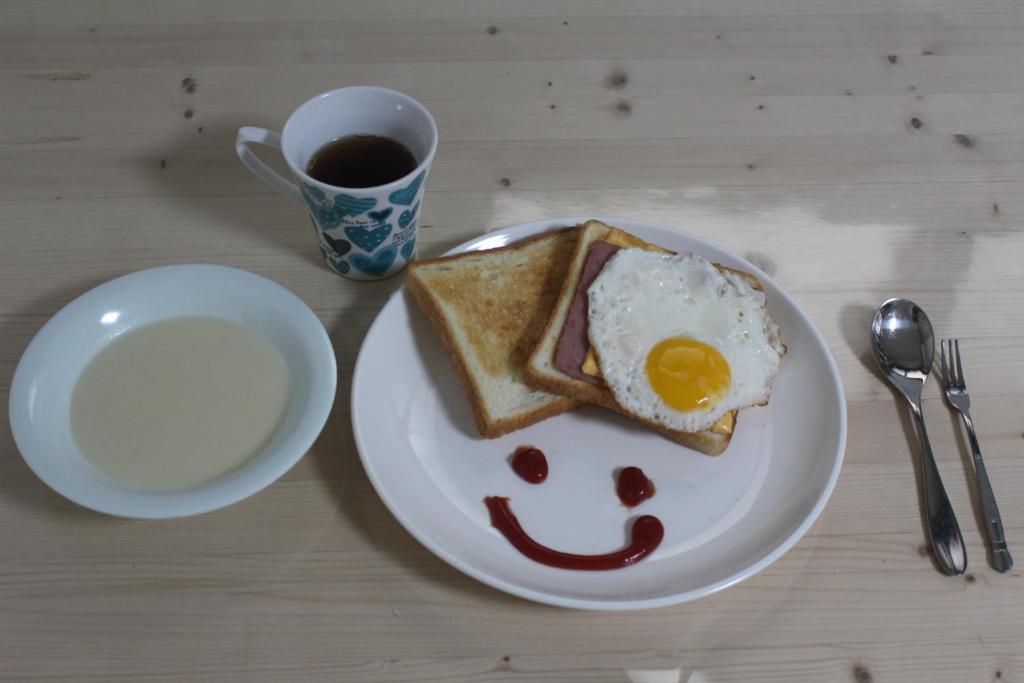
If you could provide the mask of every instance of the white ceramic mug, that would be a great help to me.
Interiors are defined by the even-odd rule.
[[[259,178],[306,208],[312,218],[321,252],[330,268],[341,275],[358,280],[373,280],[387,277],[399,271],[412,259],[416,247],[418,220],[426,179],[437,147],[437,125],[427,109],[415,99],[393,90],[378,87],[356,86],[326,92],[307,101],[291,114],[281,133],[255,127],[244,127],[239,130],[236,142],[236,152],[243,163]],[[342,188],[323,183],[306,174],[309,161],[320,148],[335,139],[356,134],[366,134],[387,137],[400,142],[412,153],[418,164],[411,173],[388,184],[369,188]],[[265,144],[281,151],[298,185],[281,176],[254,155],[248,146],[253,143]]]

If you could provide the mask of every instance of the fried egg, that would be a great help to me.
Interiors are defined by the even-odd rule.
[[[666,255],[634,248],[622,248],[612,257],[588,289],[588,336],[597,356],[602,374],[617,402],[629,412],[675,430],[695,432],[709,428],[727,412],[767,402],[784,349],[777,326],[767,313],[765,295],[739,274],[721,270],[695,254]]]

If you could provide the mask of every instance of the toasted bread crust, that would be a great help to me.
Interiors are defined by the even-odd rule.
[[[687,432],[671,429],[625,410],[616,401],[612,392],[607,386],[591,384],[568,376],[555,369],[552,364],[555,344],[563,329],[571,301],[574,296],[592,242],[608,235],[612,227],[599,221],[592,220],[583,225],[570,268],[545,330],[527,364],[525,374],[525,381],[532,386],[565,396],[579,402],[595,404],[614,410],[652,428],[677,443],[709,455],[720,455],[731,441],[731,435],[706,430],[699,432]],[[727,270],[745,278],[755,289],[762,289],[761,283],[753,275],[715,264],[720,270]],[[540,367],[551,367],[550,372],[543,372]]]
[[[512,417],[499,418],[490,414],[483,396],[483,390],[471,369],[463,348],[456,340],[453,333],[454,322],[448,319],[420,276],[420,269],[439,264],[455,261],[468,256],[479,256],[479,251],[416,261],[410,264],[407,284],[410,292],[441,339],[471,406],[478,431],[483,438],[493,439],[577,407],[579,403],[571,398],[555,394],[549,402],[532,410],[522,412]],[[558,231],[543,234],[486,252],[499,254],[526,248],[541,240],[559,238],[577,230],[574,226]]]

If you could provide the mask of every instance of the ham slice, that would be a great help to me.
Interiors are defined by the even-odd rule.
[[[602,240],[595,240],[591,245],[563,328],[558,340],[553,359],[553,366],[565,374],[579,380],[598,385],[603,385],[603,379],[586,373],[581,369],[590,345],[588,333],[588,289],[608,261],[621,247],[614,245]]]

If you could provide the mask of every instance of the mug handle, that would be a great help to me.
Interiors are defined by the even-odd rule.
[[[266,145],[281,151],[281,137],[280,133],[262,128],[246,126],[239,129],[236,141],[236,154],[245,166],[255,175],[273,188],[281,192],[305,208],[305,203],[297,185],[281,176],[253,154],[248,145],[253,143]]]

